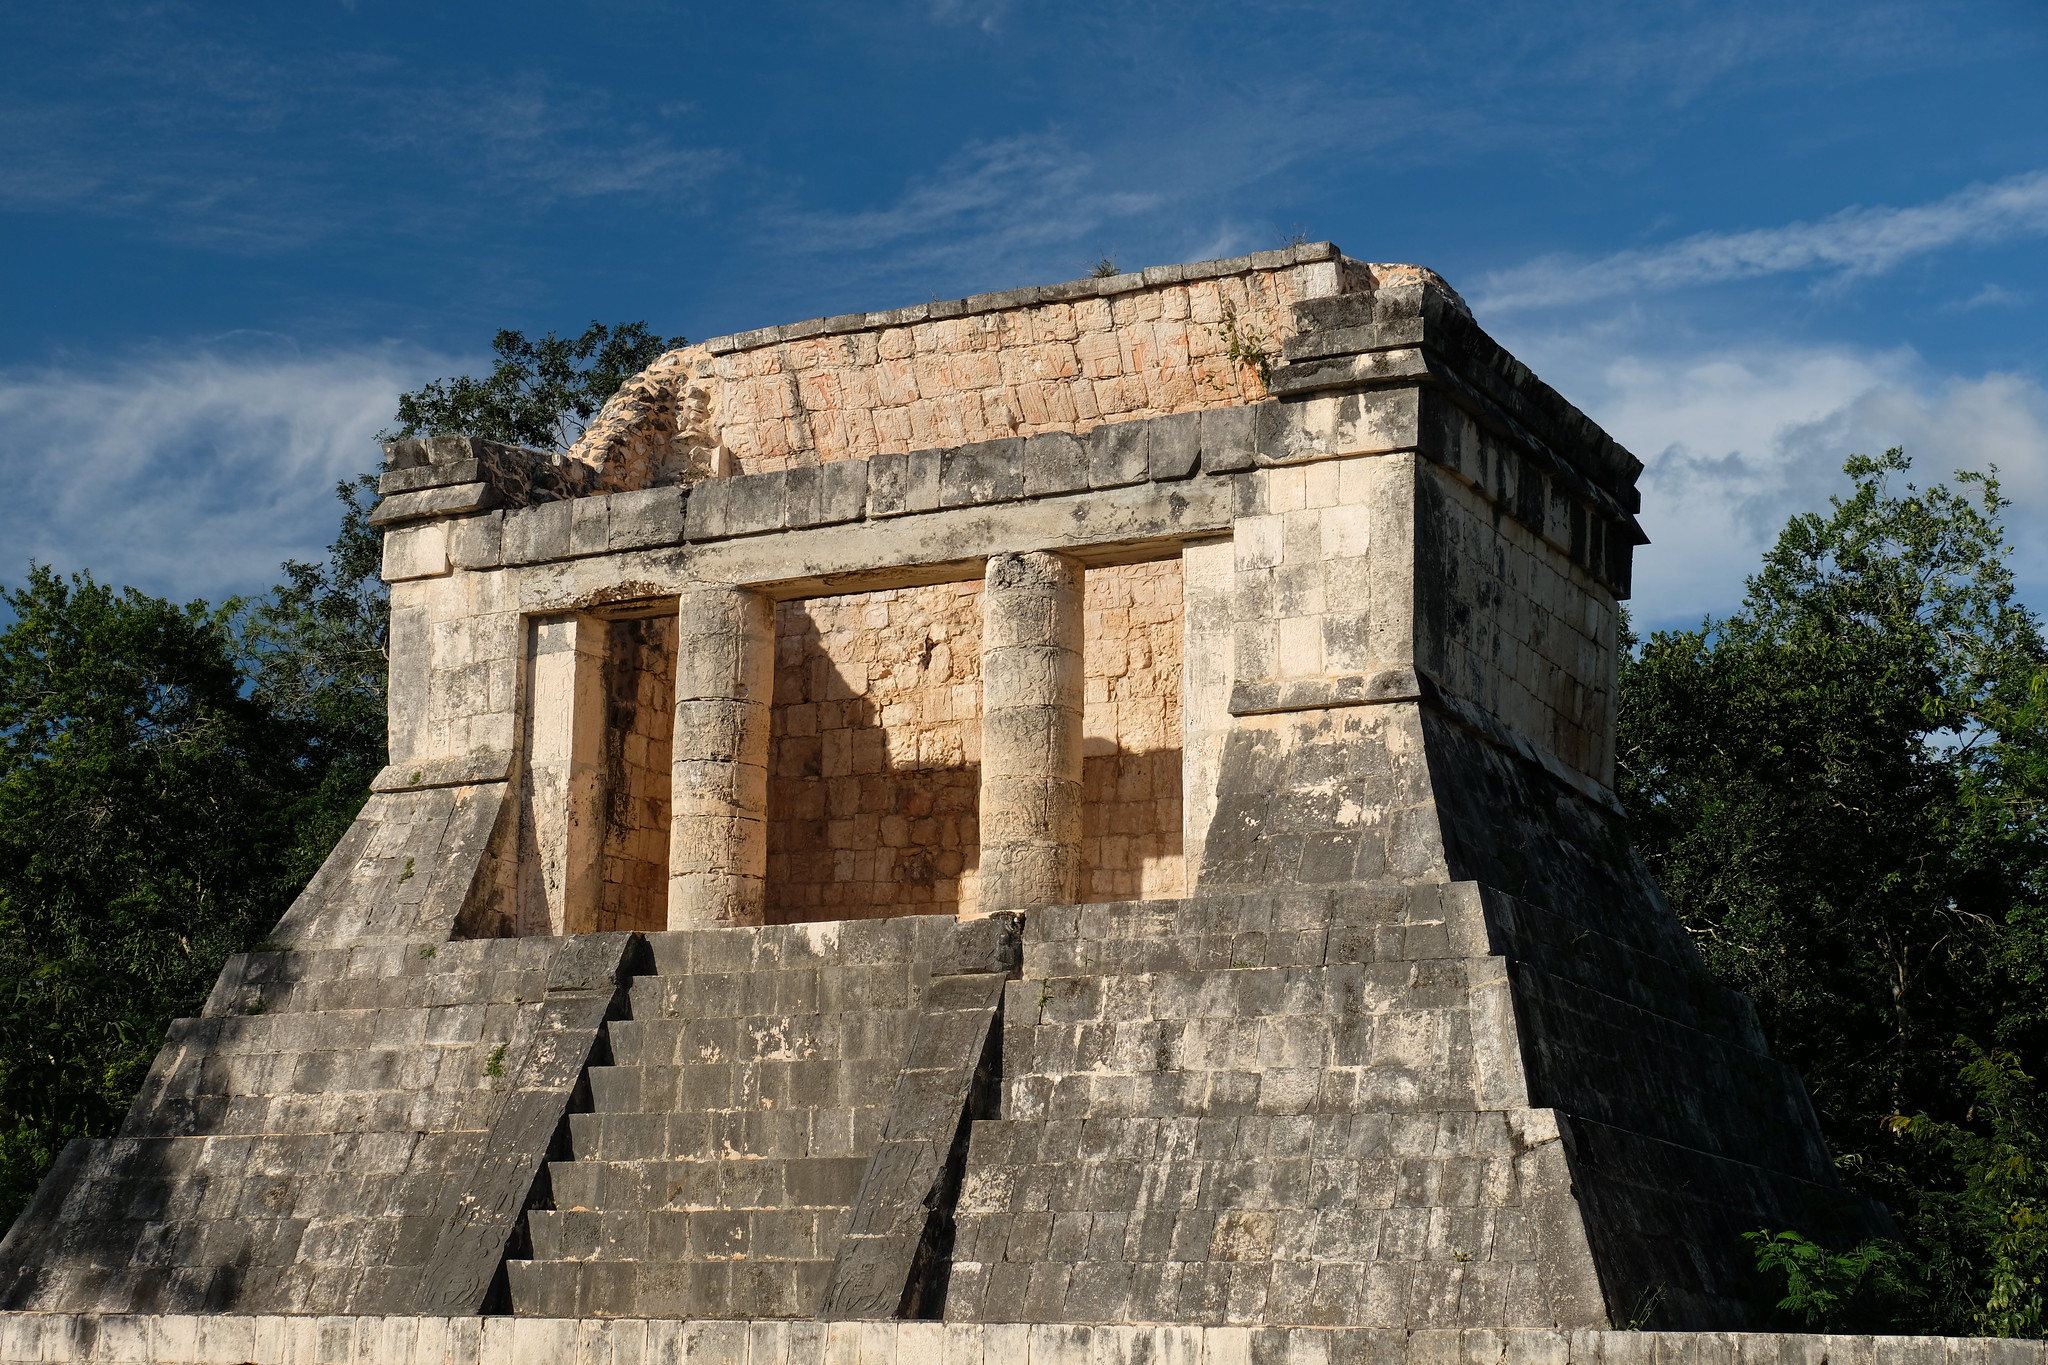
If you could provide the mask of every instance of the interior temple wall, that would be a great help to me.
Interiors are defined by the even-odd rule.
[[[955,914],[973,909],[980,732],[980,584],[960,582],[786,602],[779,605],[769,784],[767,922],[774,923],[879,917],[909,913]]]
[[[658,930],[666,928],[678,624],[672,612],[658,617],[610,622],[604,672],[604,824],[597,922],[598,930]]]
[[[981,584],[971,581],[785,602],[778,607],[776,675],[770,766],[767,922],[881,917],[909,913],[972,914],[976,911],[981,694]],[[1183,667],[1181,566],[1174,560],[1091,569],[1084,578],[1087,621],[1082,901],[1170,898],[1186,894],[1182,830],[1181,682]]]
[[[1187,894],[1182,828],[1182,782],[1183,572],[1179,558],[1089,570],[1085,577],[1086,677],[1081,901],[1085,903],[1173,898]]]

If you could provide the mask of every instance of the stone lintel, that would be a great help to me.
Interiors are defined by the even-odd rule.
[[[434,517],[451,516],[487,510],[498,505],[504,500],[498,490],[488,483],[478,481],[426,488],[417,491],[387,494],[370,513],[369,524],[378,527]]]
[[[482,476],[482,463],[474,457],[443,464],[425,464],[389,469],[378,477],[378,491],[385,496],[478,481]]]
[[[690,576],[757,585],[778,598],[857,590],[837,578],[909,565],[956,566],[1025,543],[1088,557],[1117,544],[1149,542],[1155,555],[1186,534],[1228,531],[1240,474],[1259,468],[1416,450],[1465,480],[1626,596],[1627,576],[1607,569],[1608,555],[1590,555],[1542,498],[1524,503],[1466,471],[1445,411],[1465,413],[1537,471],[1521,481],[1547,476],[1584,508],[1579,518],[1593,528],[1611,527],[1628,547],[1646,542],[1632,516],[1483,396],[1429,360],[1419,380],[1318,391],[1288,400],[1097,426],[1082,438],[1059,434],[708,480],[690,487],[593,496],[451,521],[435,556],[389,553],[393,571],[416,577],[444,571],[452,554],[466,567],[554,563],[688,545]],[[501,516],[504,529],[489,536],[473,528]],[[920,582],[979,576],[947,569]]]

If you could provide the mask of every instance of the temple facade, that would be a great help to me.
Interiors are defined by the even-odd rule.
[[[1613,789],[1618,603],[1628,596],[1641,464],[1490,339],[1440,277],[1310,246],[761,330],[672,351],[626,385],[567,453],[448,435],[391,444],[377,512],[391,593],[390,761],[362,814],[263,948],[230,961],[201,1017],[177,1023],[118,1137],[72,1145],[0,1248],[0,1360],[235,1361],[838,1360],[1618,1360],[1654,1339],[1662,1356],[1756,1326],[1764,1308],[1741,1233],[1766,1225],[1854,1239],[1890,1229],[1883,1209],[1843,1194],[1800,1079],[1772,1058],[1748,1001],[1713,984],[1629,844]],[[1800,1358],[1816,1338],[1754,1337],[1747,1353]]]

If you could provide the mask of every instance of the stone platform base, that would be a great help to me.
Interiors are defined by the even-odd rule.
[[[0,1365],[89,1362],[93,1365],[2048,1365],[2048,1342],[2003,1339],[1734,1333],[1506,1330],[1398,1330],[1273,1326],[954,1324],[931,1322],[695,1321],[624,1319],[120,1315],[0,1313]]]

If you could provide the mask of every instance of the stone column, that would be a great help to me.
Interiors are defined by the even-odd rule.
[[[667,923],[673,929],[760,924],[764,915],[767,850],[767,777],[773,680],[774,604],[765,595],[742,588],[710,584],[684,592],[680,598]]]
[[[521,935],[578,934],[596,929],[604,832],[603,744],[606,707],[603,686],[607,624],[583,615],[534,618],[528,636],[526,709],[519,788],[520,856],[516,896],[516,924]]]
[[[1228,540],[1186,545],[1182,554],[1183,594],[1182,754],[1184,894],[1192,894],[1199,884],[1202,855],[1216,806],[1223,745],[1231,727],[1230,692],[1234,679],[1233,544]]]
[[[1081,856],[1083,744],[1083,569],[1079,563],[1055,552],[995,555],[988,562],[982,599],[983,701],[979,819],[979,910],[984,913],[1071,902],[1078,896]]]

